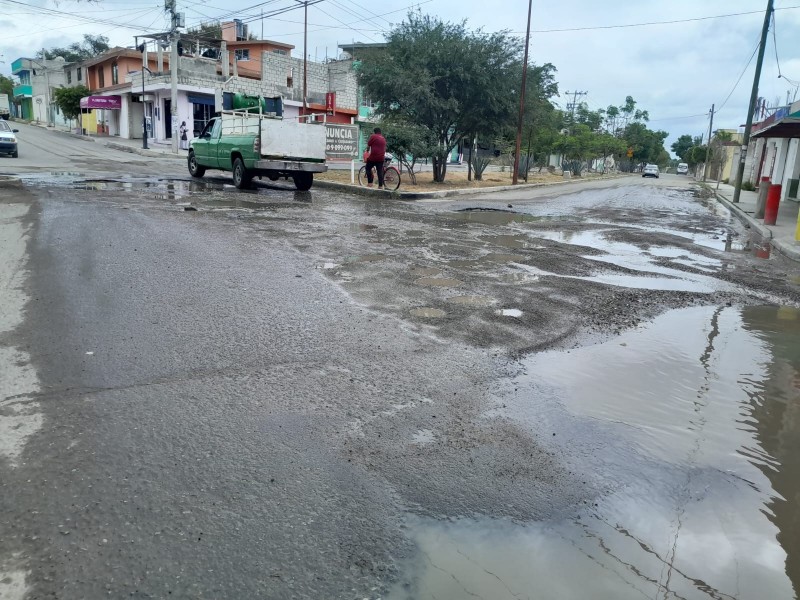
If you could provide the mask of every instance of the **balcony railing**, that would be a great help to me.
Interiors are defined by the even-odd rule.
[[[14,86],[13,91],[14,97],[18,97],[23,96],[32,97],[32,85],[17,85],[19,86]]]

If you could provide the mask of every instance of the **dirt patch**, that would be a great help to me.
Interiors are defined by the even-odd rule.
[[[512,185],[512,180],[510,171],[503,172],[495,171],[485,173],[481,181],[468,181],[466,172],[447,172],[445,183],[432,182],[432,172],[417,173],[417,185],[412,185],[409,174],[403,173],[401,177],[401,191],[427,192],[460,189],[476,189],[501,186]],[[349,184],[351,183],[351,175],[349,170],[331,170],[315,177],[318,180]],[[540,174],[536,173],[529,176],[528,183],[549,183],[564,181],[562,175],[553,175],[545,172]],[[357,174],[355,185],[358,185]]]

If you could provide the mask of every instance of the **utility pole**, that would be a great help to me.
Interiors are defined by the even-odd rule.
[[[307,57],[308,59],[307,50],[307,44],[308,22],[307,16],[308,14],[308,0],[304,0],[304,48],[303,71],[303,104],[304,114],[307,113]]]
[[[572,92],[566,91],[565,94],[567,96],[572,95],[573,99],[572,103],[567,103],[567,108],[571,114],[571,121],[574,122],[574,115],[577,105],[577,98],[588,94],[588,91],[578,91]]]
[[[169,37],[171,45],[170,62],[171,95],[170,112],[171,149],[174,154],[178,154],[179,139],[178,126],[178,98],[177,87],[179,54],[178,53],[178,46],[179,38],[178,27],[183,26],[182,22],[183,14],[176,12],[176,0],[165,0],[165,7],[170,12],[171,20],[171,28]]]
[[[748,110],[745,130],[740,153],[740,160],[737,171],[734,194],[732,201],[737,204],[739,201],[744,172],[747,153],[752,128],[753,116],[758,96],[758,89],[765,50],[767,34],[768,34],[770,21],[773,11],[773,0],[768,0],[767,7],[765,14],[758,54],[754,78]]]
[[[715,108],[715,104],[712,105],[710,112],[709,134],[708,135],[707,149],[705,161],[705,165],[703,177],[703,182],[707,181],[706,180],[709,169],[709,165],[711,146],[711,140],[713,123]]]
[[[44,69],[46,88],[46,93],[45,97],[47,114],[47,125],[55,124],[51,118],[52,109],[51,106],[51,95],[49,81],[49,71],[48,67],[46,63],[46,51],[43,47],[42,52],[42,66]]]
[[[528,53],[530,33],[530,28],[532,8],[532,0],[529,0],[529,4],[525,42],[522,76],[522,84],[520,96],[520,104],[518,118],[518,122],[515,146],[515,151],[514,164],[512,178],[512,184],[516,185],[518,182],[518,177],[521,146],[521,140],[524,116],[524,111],[527,73]]]

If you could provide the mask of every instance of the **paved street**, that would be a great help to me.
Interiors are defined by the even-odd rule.
[[[0,482],[0,598],[345,598],[794,598],[800,582],[800,465],[796,453],[800,396],[800,265],[776,255],[684,176],[634,177],[438,200],[408,202],[258,183],[254,190],[238,192],[224,173],[191,182],[183,161],[153,159],[107,149],[102,145],[24,125],[19,159],[1,159],[0,172],[19,175],[26,187],[0,189]]]

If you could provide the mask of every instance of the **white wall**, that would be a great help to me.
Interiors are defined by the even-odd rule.
[[[800,152],[798,152],[798,145],[800,145],[800,139],[794,138],[789,140],[788,152],[783,175],[782,186],[782,200],[784,200],[788,197],[789,185],[789,179],[794,179],[799,177],[798,171],[798,167],[800,167]]]

